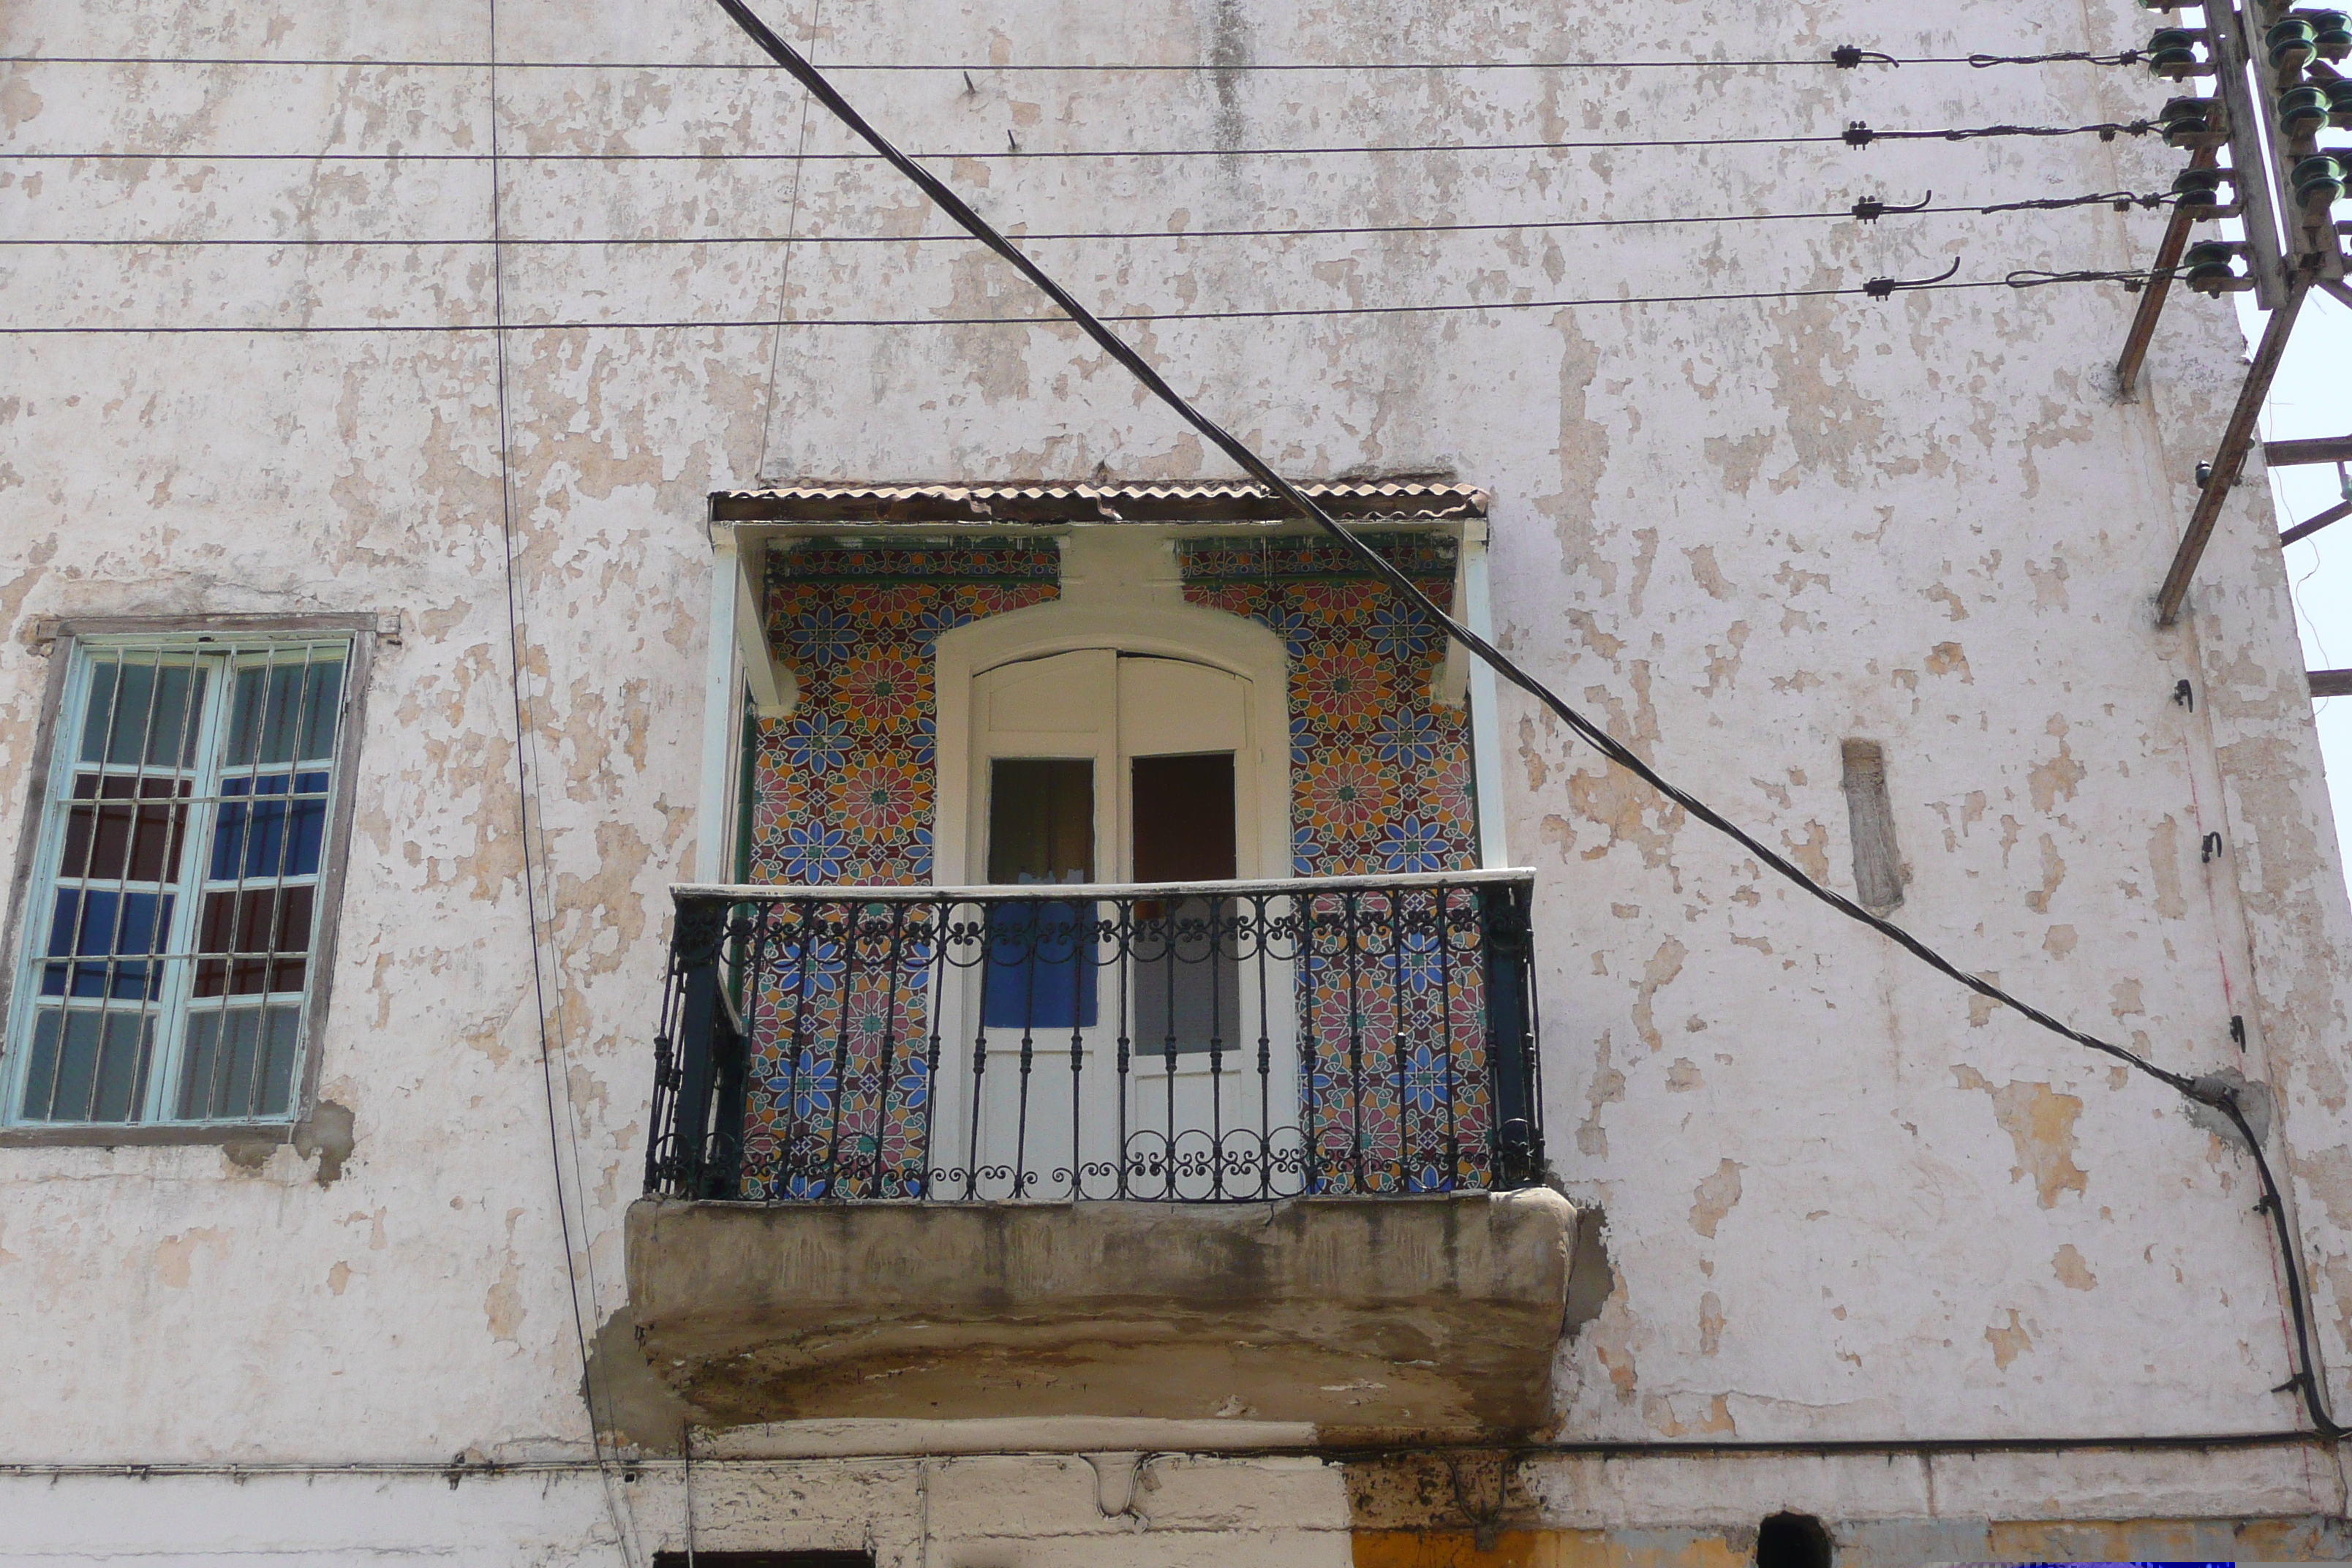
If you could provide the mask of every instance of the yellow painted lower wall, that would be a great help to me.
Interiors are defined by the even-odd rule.
[[[2000,1521],[1990,1526],[1987,1560],[2060,1562],[2125,1561],[2252,1561],[2283,1562],[2340,1559],[2344,1556],[2345,1521],[2315,1519],[2268,1519],[2245,1521],[2152,1520],[2120,1521]]]
[[[2346,1522],[2314,1516],[2290,1519],[2063,1521],[1875,1521],[1852,1526],[1831,1522],[1837,1568],[1912,1568],[1932,1562],[2297,1561],[2341,1559],[2346,1555]],[[1741,1568],[1753,1560],[1753,1531],[1559,1530],[1500,1531],[1483,1550],[1471,1531],[1360,1530],[1353,1535],[1354,1568]]]
[[[1355,1568],[1738,1568],[1748,1562],[1752,1548],[1745,1543],[1735,1545],[1723,1536],[1699,1532],[1534,1530],[1499,1531],[1483,1551],[1473,1531],[1360,1531],[1353,1538]]]

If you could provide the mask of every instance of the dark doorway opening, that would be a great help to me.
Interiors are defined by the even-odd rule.
[[[1755,1557],[1756,1568],[1832,1568],[1832,1550],[1829,1533],[1820,1519],[1811,1515],[1783,1511],[1766,1518],[1759,1527]]]

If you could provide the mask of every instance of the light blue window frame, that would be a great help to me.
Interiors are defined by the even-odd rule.
[[[76,636],[57,645],[65,660],[27,879],[20,884],[0,1075],[0,1124],[17,1133],[201,1133],[211,1128],[289,1125],[305,1109],[312,1037],[320,1016],[349,814],[348,784],[369,640],[352,629],[259,632],[209,631]]]

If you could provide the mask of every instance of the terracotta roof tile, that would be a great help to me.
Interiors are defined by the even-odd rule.
[[[713,493],[713,516],[721,521],[829,521],[1013,524],[1080,521],[1279,521],[1288,513],[1265,487],[1244,480],[1178,484],[1108,484],[1049,483],[858,485],[799,484]],[[1416,480],[1317,482],[1299,487],[1339,517],[1436,521],[1486,517],[1490,497],[1473,486]]]

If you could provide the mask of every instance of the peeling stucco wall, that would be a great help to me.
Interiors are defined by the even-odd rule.
[[[0,817],[14,846],[49,666],[28,634],[39,616],[247,611],[396,614],[373,679],[320,1093],[350,1117],[303,1146],[0,1150],[0,1321],[10,1326],[10,1460],[421,1459],[586,1450],[523,875],[526,841],[539,865],[561,1170],[589,1334],[623,1308],[619,1214],[639,1185],[667,897],[694,865],[709,561],[705,495],[758,479],[1217,476],[1202,445],[1064,325],[519,330],[505,381],[527,731],[517,758],[493,342],[486,332],[0,338]],[[1203,407],[1297,476],[1444,470],[1490,490],[1497,636],[1555,689],[1832,886],[1852,879],[1839,746],[1858,734],[1884,747],[1908,927],[1975,969],[2184,1073],[2235,1068],[2268,1085],[2342,1408],[2352,1402],[2352,1133],[2346,1132],[2344,943],[2352,931],[2268,507],[2257,476],[2227,508],[2181,628],[2158,633],[2149,603],[2241,372],[2229,311],[2177,296],[2134,404],[2106,383],[2132,300],[2112,289],[2047,289],[1128,326]],[[1607,1212],[1610,1290],[1558,1368],[1560,1436],[1618,1440],[2195,1433],[2293,1424],[2274,1263],[2243,1157],[2152,1086],[1972,999],[1791,891],[1507,695],[1499,724],[1514,858],[1536,865],[1549,1149],[1570,1195]],[[2178,156],[2130,140],[1264,159],[1238,150],[1274,144],[1535,141],[2139,118],[2166,96],[2136,71],[1444,71],[1385,78],[1241,70],[1253,61],[1816,55],[1843,41],[1917,54],[2137,47],[2150,23],[2129,5],[1754,5],[1664,13],[1162,0],[1140,8],[1032,3],[828,11],[807,37],[819,60],[1213,60],[1208,74],[842,73],[856,100],[918,152],[1190,145],[1189,161],[934,160],[1015,233],[1465,223],[1820,210],[1932,189],[1940,206],[2164,185]],[[490,133],[487,74],[449,68],[0,66],[0,120],[13,151],[177,155],[0,164],[0,212],[11,235],[434,241],[407,247],[12,248],[7,319],[58,326],[489,321],[489,170],[479,163],[206,160],[230,152],[481,153]],[[2160,218],[2096,207],[1970,218],[1034,244],[1083,299],[1112,313],[1836,288],[1883,276],[2142,263]],[[869,162],[741,163],[520,161],[504,169],[502,228],[519,237],[695,237],[699,245],[509,247],[505,309],[520,323],[766,318],[961,317],[1035,310],[1009,271],[956,241]],[[657,68],[751,55],[698,0],[604,9],[500,0],[504,57],[604,66],[500,72],[501,145],[511,153],[790,152],[802,100],[770,72]],[[371,7],[118,4],[0,15],[5,53],[476,60],[488,46],[483,0]],[[2295,1515],[2335,1506],[2253,1467],[2211,1467],[2192,1510],[2173,1481],[2046,1489],[2023,1468],[1977,1519]],[[1575,1470],[1601,1500],[1545,1528],[1612,1529],[1603,1472]],[[899,239],[793,249],[734,238],[796,232]],[[365,1420],[320,1421],[320,1388],[343,1389]],[[1738,1505],[1797,1495],[1789,1460]],[[1876,1518],[1958,1507],[1924,1487]],[[606,1510],[564,1482],[578,1532]],[[808,150],[846,148],[820,113]]]

